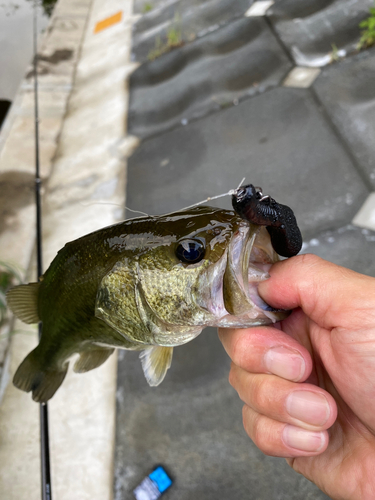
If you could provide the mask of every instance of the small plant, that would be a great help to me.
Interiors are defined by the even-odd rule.
[[[165,53],[168,52],[174,48],[179,47],[184,44],[182,37],[182,33],[179,27],[180,23],[180,19],[178,15],[176,15],[173,23],[168,29],[165,42],[163,43],[159,35],[155,40],[155,48],[148,53],[148,59],[151,61],[155,59]]]
[[[358,49],[362,49],[370,47],[375,45],[375,8],[369,8],[370,16],[359,24],[359,27],[363,29],[360,40],[358,44]]]
[[[169,48],[175,47],[180,45],[181,43],[181,31],[174,27],[172,27],[168,30],[167,35],[167,44]]]
[[[166,51],[165,48],[166,44],[163,45],[163,44],[159,35],[155,39],[155,45],[154,49],[151,50],[148,55],[148,60],[152,61],[161,55]]]
[[[344,58],[346,54],[345,50],[341,49],[340,51],[335,43],[332,43],[331,46],[332,50],[330,54],[331,60],[330,62],[333,63],[333,62],[337,62]]]
[[[331,46],[332,49],[331,54],[331,60],[332,62],[336,62],[340,60],[339,52],[338,48],[336,44],[332,43]]]
[[[19,271],[13,266],[7,263],[0,261],[0,326],[4,323],[6,318],[7,312],[7,307],[5,294],[9,288],[21,282],[21,277]]]
[[[49,17],[51,16],[55,5],[57,1],[58,0],[43,0],[40,2],[37,3],[41,3],[44,13],[45,14]],[[34,0],[29,0],[30,2],[34,2]]]
[[[143,5],[142,12],[143,14],[147,14],[146,13],[151,11],[153,8],[153,4],[151,2],[147,2]]]

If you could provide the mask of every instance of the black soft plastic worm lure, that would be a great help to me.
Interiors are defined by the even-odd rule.
[[[302,246],[302,236],[297,224],[293,211],[287,206],[278,203],[268,195],[264,196],[261,189],[250,185],[239,187],[232,196],[232,204],[235,211],[240,217],[254,224],[265,226],[270,235],[273,248],[280,255],[284,257],[291,257],[298,254]]]

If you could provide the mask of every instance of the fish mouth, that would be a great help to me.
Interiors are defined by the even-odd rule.
[[[265,227],[244,223],[238,229],[232,237],[227,250],[211,273],[211,282],[210,299],[206,303],[206,307],[215,317],[215,323],[211,326],[226,327],[244,327],[271,324],[286,318],[291,313],[288,311],[275,309],[267,304],[259,295],[258,290],[259,283],[269,278],[268,269],[280,259],[272,246],[269,234]]]

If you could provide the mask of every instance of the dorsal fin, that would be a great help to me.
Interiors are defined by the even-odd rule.
[[[38,296],[40,283],[30,283],[28,284],[19,285],[9,290],[6,295],[7,303],[14,314],[20,319],[27,324],[38,323],[40,320],[38,313]]]
[[[163,380],[171,364],[173,352],[173,347],[153,346],[147,348],[141,352],[140,357],[145,377],[150,386],[158,386]]]

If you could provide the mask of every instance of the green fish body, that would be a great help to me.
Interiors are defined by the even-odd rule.
[[[163,379],[171,363],[173,348],[194,339],[205,326],[244,327],[269,324],[284,318],[288,313],[284,311],[274,311],[261,300],[257,293],[258,282],[268,278],[267,269],[279,258],[273,249],[266,229],[243,220],[232,211],[206,207],[198,207],[166,215],[131,219],[102,229],[66,244],[59,252],[39,282],[20,285],[10,290],[7,295],[8,305],[17,316],[26,323],[42,322],[42,336],[39,344],[25,359],[18,368],[13,381],[17,388],[32,392],[34,401],[44,402],[51,398],[63,381],[68,369],[68,359],[77,352],[79,357],[74,366],[75,372],[85,372],[101,365],[116,348],[139,350],[145,376],[150,385],[158,385]]]

